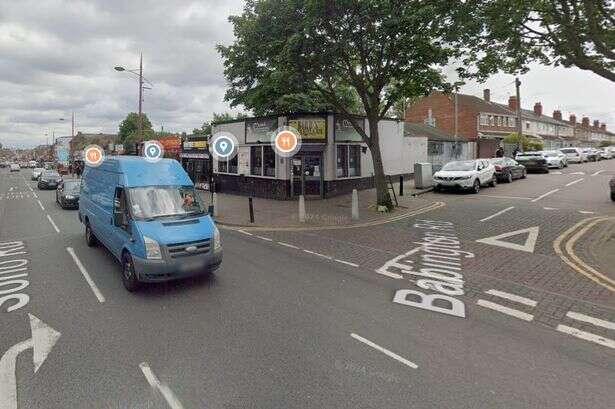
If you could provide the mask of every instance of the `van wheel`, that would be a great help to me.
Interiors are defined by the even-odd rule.
[[[130,292],[135,292],[138,288],[140,283],[139,282],[134,268],[134,264],[131,256],[129,252],[125,252],[122,256],[122,279],[124,287]]]
[[[98,241],[91,229],[89,222],[86,221],[85,232],[85,238],[86,244],[90,247],[95,247],[98,243]]]

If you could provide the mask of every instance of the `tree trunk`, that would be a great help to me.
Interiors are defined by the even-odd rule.
[[[377,119],[368,118],[370,133],[370,142],[369,146],[372,157],[374,171],[375,185],[377,197],[377,206],[385,206],[389,210],[393,208],[393,205],[389,193],[386,179],[383,164],[379,142],[378,123]]]

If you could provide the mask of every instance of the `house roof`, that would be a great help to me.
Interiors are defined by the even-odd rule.
[[[488,113],[492,113],[506,115],[515,115],[515,112],[512,111],[505,105],[485,100],[479,97],[471,95],[463,94],[458,94],[458,103],[463,105],[472,107],[475,111]]]
[[[432,141],[456,141],[454,140],[465,142],[469,139],[461,136],[458,136],[456,140],[454,136],[438,128],[428,125],[420,123],[416,123],[404,122],[404,136],[411,137],[425,137]]]

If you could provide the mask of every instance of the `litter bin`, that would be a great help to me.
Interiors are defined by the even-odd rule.
[[[424,189],[432,187],[433,183],[432,174],[432,163],[416,163],[414,166],[414,174],[415,188],[420,189]]]

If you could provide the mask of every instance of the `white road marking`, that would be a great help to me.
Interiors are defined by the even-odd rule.
[[[611,330],[615,330],[615,323],[605,320],[593,317],[580,313],[570,311],[565,315],[569,318],[585,322]]]
[[[578,179],[569,183],[564,186],[568,187],[571,186],[584,180],[584,178],[580,178],[582,179]]]
[[[486,300],[480,299],[477,301],[477,305],[494,310],[507,315],[526,321],[533,321],[533,315],[511,308],[495,303]]]
[[[489,195],[484,194],[481,196],[486,197],[504,199],[511,199],[526,200],[530,200],[533,198],[527,197],[509,196]],[[468,196],[471,198],[478,198],[479,196]]]
[[[550,174],[555,175],[561,175],[564,174],[560,171],[551,171]]]
[[[402,279],[404,276],[401,274],[388,272],[388,268],[395,267],[399,266],[399,261],[422,250],[422,245],[411,250],[404,254],[399,255],[393,259],[388,261],[380,268],[375,271],[379,274],[392,278],[397,279]]]
[[[50,215],[47,215],[47,217],[50,223],[53,227],[55,229],[56,233],[60,233],[60,230],[53,220]]]
[[[171,409],[183,409],[183,405],[181,403],[169,387],[165,384],[160,382],[159,380],[153,372],[148,363],[143,362],[138,365],[146,379],[152,388],[156,389],[163,397]]]
[[[404,358],[399,355],[376,344],[354,333],[350,333],[351,337],[379,351],[401,363],[414,369],[418,369],[418,365]]]
[[[41,210],[45,211],[45,209],[42,204],[40,200],[37,200],[37,202],[39,206],[41,209]]]
[[[334,259],[334,261],[344,264],[354,267],[359,267],[359,265],[354,263],[338,259]]]
[[[73,259],[73,260],[77,266],[94,293],[100,303],[105,303],[105,298],[100,291],[74,251],[74,249],[68,246],[66,249]]]
[[[497,246],[515,250],[533,253],[535,248],[540,228],[538,226],[528,228],[481,239],[475,241],[480,243]],[[524,244],[518,244],[500,240],[501,239],[519,235],[527,233],[527,237]]]
[[[245,235],[252,236],[253,236],[253,234],[243,230],[236,230],[239,232]]]
[[[531,299],[513,294],[493,289],[486,291],[485,293],[506,299],[523,304],[533,307],[537,306],[537,302]]]
[[[550,195],[559,191],[561,189],[554,189],[536,198],[531,200],[531,202],[536,202]]]
[[[579,213],[582,214],[594,214],[596,213],[592,211],[588,211],[580,210]]]
[[[492,215],[487,217],[480,220],[480,222],[483,222],[494,218],[511,210],[515,208],[512,206],[511,206],[496,213]]]
[[[12,192],[14,188],[15,187],[10,187],[9,190],[9,192]]]
[[[300,249],[300,248],[294,245],[283,242],[277,242],[278,244],[283,246],[286,247],[294,249]]]
[[[591,175],[592,176],[596,176],[604,172],[604,170],[600,170],[596,172]]]
[[[272,242],[273,240],[273,239],[261,236],[256,236],[257,238],[267,241]]]
[[[319,253],[312,251],[304,249],[303,248],[303,252],[317,256],[327,259],[331,260],[332,258],[332,257]]]
[[[585,175],[585,172],[572,172],[574,173],[569,173],[569,175]]]
[[[598,335],[583,331],[579,330],[575,328],[560,324],[556,329],[561,332],[584,340],[596,343],[600,345],[615,349],[615,341]]]
[[[544,210],[548,210],[550,211],[555,210],[559,210],[558,208],[548,207],[543,207]]]

